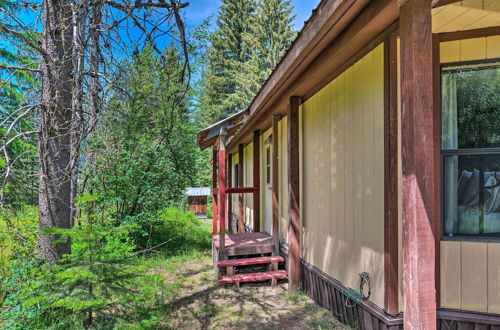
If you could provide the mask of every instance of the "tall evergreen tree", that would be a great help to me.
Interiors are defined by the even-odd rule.
[[[293,10],[293,6],[290,0],[260,0],[256,12],[255,24],[252,26],[251,33],[247,37],[253,49],[252,55],[239,72],[236,80],[239,85],[240,94],[246,104],[250,104],[256,94],[279,62],[291,43],[295,36],[293,29],[293,21],[296,16],[292,14]]]
[[[292,24],[294,17],[292,13],[293,7],[290,0],[265,0],[256,1],[242,0],[234,1],[224,0],[219,12],[217,27],[211,38],[212,47],[209,51],[208,68],[204,76],[204,85],[201,106],[202,123],[206,126],[248,107],[258,91],[282,57],[295,35]]]
[[[246,37],[252,30],[254,24],[256,4],[255,0],[222,0],[217,19],[217,27],[210,37],[211,46],[208,56],[208,70],[204,73],[203,94],[201,100],[201,106],[203,110],[202,125],[208,125],[242,109],[246,106],[238,95],[238,85],[236,81],[236,74],[251,57],[253,50],[250,40]]]
[[[279,62],[287,49],[296,35],[292,25],[296,15],[292,15],[293,7],[290,0],[261,0],[257,9],[257,13],[256,24],[252,27],[257,57],[260,61],[259,63],[260,81],[261,85],[265,81]]]

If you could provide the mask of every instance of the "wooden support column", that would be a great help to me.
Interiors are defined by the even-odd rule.
[[[227,210],[228,208],[227,223],[228,221],[227,226],[229,233],[233,232],[232,226],[233,222],[232,220],[233,216],[232,203],[233,198],[231,194],[228,197],[228,203]],[[232,187],[232,156],[229,152],[228,157],[227,164],[227,187]]]
[[[219,198],[218,202],[219,206],[219,213],[218,211],[220,228],[219,237],[219,260],[224,260],[225,258],[224,252],[225,246],[225,238],[226,208],[226,168],[225,164],[226,160],[225,139],[225,135],[220,134],[219,140],[220,138],[219,155],[219,186],[218,188]]]
[[[441,77],[440,50],[440,42],[439,35],[435,34],[433,36],[433,89],[434,93],[433,97],[434,101],[434,162],[435,181],[437,184],[435,184],[435,222],[434,220],[435,227],[434,232],[436,248],[436,254],[435,271],[436,275],[435,279],[436,283],[436,305],[440,307],[440,253],[441,231],[441,184],[439,184],[441,182],[441,152],[440,148],[441,142]]]
[[[398,244],[399,240],[398,235],[398,225],[399,217],[398,213],[399,199],[398,186],[399,188],[398,157],[398,91],[397,32],[393,32],[384,43],[385,48],[384,101],[385,105],[384,116],[384,175],[385,179],[384,196],[384,285],[385,289],[384,302],[384,307],[387,312],[394,315],[399,312],[398,292],[399,284],[398,270],[399,258]]]
[[[404,328],[409,330],[414,329],[436,329],[435,250],[435,221],[437,221],[435,211],[435,188],[436,180],[434,164],[434,139],[432,41],[431,0],[400,0],[402,4],[400,12],[401,64],[402,137],[403,197],[403,279],[404,301]]]
[[[239,143],[238,150],[238,160],[239,164],[238,169],[238,187],[243,187],[244,181],[243,183],[244,173],[244,145]],[[238,232],[241,233],[245,232],[244,215],[244,197],[243,193],[239,193],[238,198]]]
[[[275,248],[274,255],[279,255],[279,171],[278,173],[279,165],[278,159],[279,153],[279,136],[278,123],[281,118],[281,114],[273,114],[272,121],[272,241]]]
[[[218,159],[218,155],[217,150],[214,146],[213,149],[213,156],[212,163],[213,167],[212,178],[212,185],[213,189],[212,196],[212,233],[213,235],[217,234],[217,225],[218,217],[217,215],[218,211],[217,198],[216,188],[217,190],[218,173],[217,169]]]
[[[253,187],[260,188],[260,130],[255,130],[253,138]],[[253,230],[255,232],[260,232],[260,189],[254,191],[253,196],[253,204],[254,208],[253,213],[254,217]]]
[[[299,178],[300,170],[299,147],[299,108],[301,101],[300,97],[294,96],[290,98],[290,105],[288,113],[287,151],[288,163],[288,181],[289,203],[289,226],[288,230],[289,248],[288,262],[289,290],[294,293],[299,290],[301,283],[301,272],[300,261],[301,241],[300,230],[301,226],[299,205],[300,207],[300,191]]]

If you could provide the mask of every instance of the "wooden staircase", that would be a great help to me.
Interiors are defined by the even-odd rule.
[[[284,258],[278,255],[272,256],[264,256],[272,253],[277,254],[277,248],[272,242],[272,238],[268,234],[260,232],[253,232],[249,233],[225,234],[223,249],[224,260],[219,260],[221,245],[220,243],[221,239],[220,235],[213,235],[213,240],[214,266],[216,266],[219,284],[224,284],[235,283],[238,287],[241,282],[254,282],[270,280],[272,286],[276,285],[278,280],[289,277],[286,270],[279,270],[279,263],[284,262]],[[256,272],[248,266],[254,266],[259,267],[259,265],[264,266]]]
[[[272,286],[276,286],[278,278],[287,278],[288,276],[286,270],[278,270],[278,262],[284,262],[284,258],[280,256],[266,256],[262,257],[256,257],[237,259],[232,259],[217,261],[217,265],[220,275],[225,268],[225,276],[219,276],[218,281],[219,284],[224,284],[235,283],[239,288],[239,284],[243,282],[253,282],[270,280]],[[253,265],[260,265],[268,264],[268,270],[263,272],[247,273],[238,273],[238,269],[237,267]]]

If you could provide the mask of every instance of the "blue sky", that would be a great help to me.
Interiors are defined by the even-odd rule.
[[[188,2],[191,4],[184,10],[186,24],[192,27],[200,24],[204,19],[213,14],[216,15],[221,0],[192,0]],[[313,10],[319,2],[319,0],[291,0],[295,8],[294,13],[296,16],[294,23],[296,31],[302,28],[304,21],[309,18]]]

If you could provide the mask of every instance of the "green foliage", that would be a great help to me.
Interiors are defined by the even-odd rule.
[[[252,48],[249,40],[245,36],[251,33],[251,27],[254,23],[256,0],[223,0],[217,18],[217,28],[210,36],[210,42],[211,46],[208,52],[208,68],[202,77],[203,81],[201,103],[202,115],[200,119],[203,126],[207,126],[243,109],[247,106],[237,89],[236,73],[241,69],[242,64],[248,61],[252,54]]]
[[[222,2],[217,19],[217,27],[210,37],[211,46],[208,51],[207,68],[202,77],[201,100],[200,105],[199,122],[205,127],[230,115],[247,108],[264,82],[275,67],[294,38],[295,34],[292,29],[292,22],[294,18],[292,14],[293,6],[289,0],[273,0],[269,1],[245,0],[231,1],[227,0]]]
[[[196,132],[191,117],[186,95],[190,91],[181,77],[183,64],[181,55],[174,45],[165,50],[163,57],[158,56],[150,48],[146,48],[129,63],[121,76],[116,78],[116,83],[128,91],[128,95],[118,94],[111,99],[99,127],[90,143],[89,152],[93,161],[88,164],[89,185],[87,190],[99,195],[98,206],[119,223],[123,222],[139,224],[144,230],[143,235],[148,233],[150,219],[154,219],[158,211],[170,206],[180,206],[183,200],[185,188],[196,181],[199,150],[196,146]]]
[[[166,208],[158,213],[157,217],[149,222],[149,231],[148,235],[139,240],[139,244],[148,248],[159,246],[157,250],[176,254],[194,250],[203,250],[209,248],[211,243],[210,233],[208,227],[201,222],[192,212],[183,212],[175,208]]]
[[[0,315],[0,327],[4,327],[10,329],[34,329],[38,328],[39,320],[49,315],[39,306],[26,306],[22,303],[25,301],[25,295],[30,294],[31,290],[27,289],[32,283],[33,279],[31,275],[41,264],[41,260],[34,258],[29,254],[16,252],[15,255],[11,255],[11,261],[2,268],[2,273],[3,277],[0,283],[0,297],[4,297],[0,301],[1,314]]]
[[[9,262],[9,261],[14,260],[19,256],[33,254],[36,252],[38,221],[38,217],[37,208],[33,206],[24,206],[14,213],[0,209],[0,274]],[[19,236],[23,237],[22,238],[21,242]]]
[[[20,209],[14,213],[3,211],[0,215],[0,249],[1,253],[0,260],[0,327],[12,329],[20,329],[33,328],[41,314],[41,309],[36,306],[31,307],[23,306],[24,296],[26,292],[26,285],[32,281],[32,272],[42,263],[36,256],[37,245],[38,215],[36,207],[30,206],[20,208]]]
[[[129,312],[144,298],[141,293],[136,291],[136,281],[143,271],[134,264],[132,252],[135,246],[129,235],[130,227],[124,225],[115,227],[105,223],[95,224],[88,222],[72,229],[46,228],[47,234],[59,235],[61,240],[72,239],[72,252],[55,265],[43,264],[32,272],[33,279],[24,283],[23,308],[38,308],[42,311],[38,320],[39,325],[51,326],[55,325],[52,315],[57,315],[58,323],[57,327],[63,328],[68,326],[81,328],[102,327],[108,327],[113,325],[117,319],[127,320]]]
[[[153,328],[167,313],[166,299],[173,299],[180,288],[164,283],[164,277],[158,274],[151,275],[144,272],[144,266],[150,267],[171,255],[173,260],[182,259],[210,248],[210,237],[209,228],[190,212],[183,212],[172,207],[159,211],[148,227],[150,236],[137,236],[141,230],[137,225],[125,224],[117,225],[110,219],[95,221],[93,211],[96,203],[100,200],[97,195],[85,194],[78,199],[83,215],[78,221],[79,225],[71,229],[48,228],[43,230],[50,234],[58,235],[60,240],[72,239],[72,251],[56,265],[47,265],[36,257],[36,247],[37,211],[31,207],[19,213],[11,220],[22,229],[22,233],[29,239],[31,246],[25,249],[17,249],[20,245],[16,243],[16,250],[7,257],[8,261],[2,269],[2,279],[0,283],[0,326],[15,329],[35,329],[128,328]],[[149,252],[158,252],[151,259],[135,254],[136,240],[142,244],[153,249]]]
[[[457,106],[458,112],[457,119],[459,148],[487,148],[500,147],[500,67],[495,68],[488,67],[480,69],[465,70],[456,74],[457,78]]]
[[[35,98],[36,90],[40,85],[39,81],[34,72],[21,70],[7,69],[3,67],[23,67],[33,69],[38,69],[38,57],[31,49],[21,46],[23,42],[17,37],[6,33],[0,32],[1,41],[0,46],[0,85],[0,121],[2,125],[0,129],[0,140],[7,140],[11,139],[20,132],[36,130],[37,124],[34,114],[25,106]],[[37,142],[36,135],[31,135],[22,139],[16,140],[7,147],[6,155],[2,152],[0,160],[0,177],[3,179],[7,173],[7,164],[14,164],[10,172],[9,183],[5,196],[5,202],[16,209],[21,209],[23,205],[28,204],[32,205],[36,203],[37,193],[37,179],[36,174],[38,162],[37,155]],[[28,9],[18,1],[8,0],[0,0],[0,22],[8,26],[16,25],[17,17]],[[17,31],[22,35],[29,37],[36,42],[39,35],[28,31]]]

